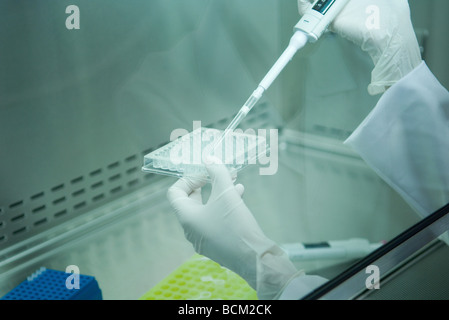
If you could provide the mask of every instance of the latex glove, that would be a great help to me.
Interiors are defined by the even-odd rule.
[[[167,196],[184,230],[185,236],[193,245],[196,252],[209,258],[240,275],[244,279],[256,290],[260,299],[273,299],[277,297],[289,280],[297,274],[297,270],[290,261],[284,251],[271,240],[265,236],[255,219],[241,198],[244,190],[242,184],[234,185],[229,172],[225,166],[215,164],[207,167],[208,172],[211,178],[212,189],[208,201],[204,204],[202,200],[201,189],[205,182],[182,178],[169,188]]]
[[[330,30],[353,42],[370,55],[374,63],[374,68],[371,75],[371,82],[368,87],[369,94],[373,95],[382,93],[421,63],[422,59],[418,43],[411,22],[409,6],[407,0],[351,0],[340,13],[329,27]],[[301,15],[310,7],[312,1],[304,0],[298,0],[298,10]]]

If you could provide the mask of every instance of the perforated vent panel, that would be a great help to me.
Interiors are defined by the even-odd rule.
[[[0,212],[0,248],[3,248],[12,242],[16,242],[49,228],[97,206],[111,199],[129,192],[150,180],[154,176],[150,174],[142,174],[141,170],[142,156],[151,150],[147,149],[139,153],[133,154],[123,159],[119,159],[107,164],[61,182],[47,190],[39,190],[32,194],[28,198],[18,199],[12,203],[3,205]]]

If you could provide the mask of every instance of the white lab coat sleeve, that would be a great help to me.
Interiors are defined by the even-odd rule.
[[[449,93],[438,81],[423,61],[419,66],[391,87],[380,99],[375,107],[347,140],[345,144],[350,145],[366,162],[370,167],[394,189],[423,217],[427,216],[449,202]],[[301,273],[288,282],[278,299],[299,299],[326,282],[325,278]]]
[[[449,202],[449,93],[438,81],[424,62],[391,87],[379,100],[376,106],[344,143],[351,146],[380,177],[402,196],[405,201],[414,208],[421,217],[425,217],[443,206]]]

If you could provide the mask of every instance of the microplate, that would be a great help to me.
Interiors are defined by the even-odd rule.
[[[191,258],[186,261],[142,296],[138,300],[258,300],[257,293],[245,280],[235,273],[204,256],[195,253]]]
[[[232,174],[236,173],[249,165],[257,163],[259,157],[268,153],[269,147],[265,138],[263,135],[256,135],[255,130],[245,130],[237,129],[226,135],[222,142],[216,146],[215,143],[222,136],[223,130],[201,127],[188,133],[144,156],[144,161],[142,169],[143,172],[153,173],[178,177],[190,177],[200,179],[210,180],[205,165],[210,156],[218,160],[227,167]]]

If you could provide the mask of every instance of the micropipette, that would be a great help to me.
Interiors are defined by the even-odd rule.
[[[344,259],[348,260],[361,258],[382,246],[385,242],[371,243],[366,239],[356,238],[346,240],[328,241],[324,242],[307,244],[303,243],[289,243],[281,245],[281,247],[286,253],[291,261],[329,260],[336,259]]]
[[[329,25],[345,6],[349,0],[317,0],[310,7],[295,26],[293,35],[291,38],[288,46],[265,76],[251,95],[224,131],[220,138],[218,138],[212,151],[221,143],[227,134],[235,129],[259,100],[265,91],[267,90],[283,69],[293,57],[297,51],[303,47],[308,42],[316,42],[326,30]]]

